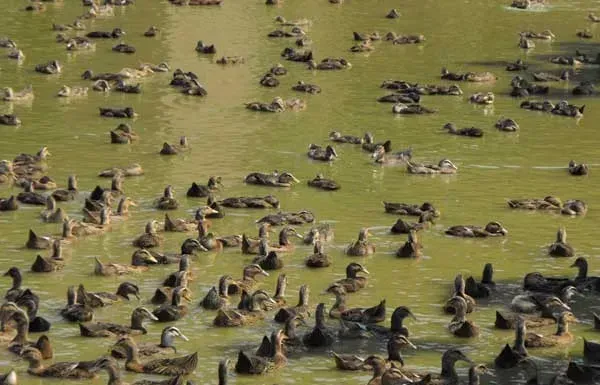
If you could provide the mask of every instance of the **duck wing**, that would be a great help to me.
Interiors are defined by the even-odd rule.
[[[144,372],[163,375],[174,375],[189,374],[196,369],[198,362],[198,355],[197,352],[190,355],[173,358],[166,358],[150,361],[143,364]]]
[[[235,369],[237,373],[244,374],[261,374],[265,372],[267,368],[268,364],[268,360],[262,357],[252,356],[242,351],[240,351],[238,355],[238,359],[236,363]]]
[[[60,362],[55,364],[51,365],[44,369],[41,375],[44,377],[73,378],[93,378],[96,374],[92,373],[80,366],[81,362]]]
[[[90,322],[86,323],[79,323],[80,331],[81,335],[87,337],[111,337],[115,335],[126,335],[132,332],[131,327],[112,323],[94,322]]]

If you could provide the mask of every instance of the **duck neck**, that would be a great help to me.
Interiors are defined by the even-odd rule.
[[[287,246],[290,244],[287,233],[287,229],[283,229],[279,234],[279,245],[282,246]]]
[[[477,370],[475,367],[471,367],[469,370],[469,385],[479,385],[480,383],[480,377],[478,373],[477,374]]]
[[[135,313],[132,314],[131,321],[131,328],[135,330],[141,330],[144,334],[148,331],[143,327],[143,318]]]
[[[128,206],[127,202],[125,198],[124,198],[120,200],[117,209],[117,214],[120,216],[122,216],[128,213]]]
[[[220,279],[219,284],[219,296],[223,298],[227,298],[228,296],[228,286],[229,288],[228,280],[226,279]]]
[[[461,302],[457,303],[454,308],[455,310],[455,314],[451,322],[462,322],[466,321],[466,317],[467,311],[465,304],[461,301]]]
[[[321,329],[325,328],[324,306],[318,306],[316,311],[315,318],[315,327]]]
[[[68,180],[68,190],[71,191],[77,191],[78,189],[77,182],[75,178],[74,177],[70,177]]]
[[[298,307],[303,307],[308,305],[308,301],[309,297],[308,292],[306,286],[302,286],[300,289],[299,294],[299,300],[297,306]]]
[[[179,307],[181,303],[181,295],[180,291],[175,290],[173,293],[172,299],[171,306],[175,307]]]
[[[53,252],[51,258],[57,260],[62,260],[62,246],[60,241],[55,241],[53,244]]]
[[[357,278],[357,272],[352,266],[348,266],[346,270],[346,278],[350,279],[354,279]]]
[[[391,332],[399,332],[403,330],[404,329],[403,322],[405,318],[404,316],[400,315],[394,315],[393,313],[391,320],[391,324],[390,328]]]
[[[223,363],[222,362],[219,366],[218,373],[218,385],[227,385],[227,366]]]
[[[263,299],[258,296],[253,296],[251,297],[250,306],[250,311],[254,312],[262,310],[261,309],[261,305],[263,301]]]
[[[556,334],[557,336],[561,336],[569,333],[569,331],[568,322],[561,316],[558,321],[557,324],[557,330]]]
[[[489,264],[486,264],[483,271],[481,283],[484,284],[493,284],[493,268],[492,264],[488,263]]]
[[[121,378],[119,369],[115,365],[111,364],[104,367],[109,377],[108,384],[109,385],[124,385]]]
[[[442,357],[442,366],[441,375],[443,378],[450,379],[458,379],[458,375],[455,368],[455,360],[447,358],[448,357]]]
[[[204,238],[208,234],[208,230],[206,222],[202,219],[201,218],[198,222],[198,228],[199,238]]]
[[[526,328],[524,322],[525,321],[519,321],[523,323],[521,323],[517,326],[515,334],[515,340],[513,348],[516,352],[525,356],[527,355],[527,350],[525,346],[525,342]]]
[[[280,277],[280,278],[277,285],[276,290],[274,297],[276,299],[282,299],[285,297],[286,283],[285,277]]]
[[[400,350],[398,345],[393,341],[393,336],[388,342],[387,346],[388,356],[388,360],[391,361],[397,361],[401,363],[403,366],[404,362],[404,361]]]
[[[42,364],[41,357],[29,357],[27,358],[29,365],[28,370],[33,371],[39,371],[45,368]]]
[[[377,378],[382,376],[386,370],[385,365],[385,363],[381,360],[376,360],[373,364],[372,366],[373,370],[373,378]]]
[[[72,235],[72,223],[67,220],[66,219],[63,223],[62,230],[62,238],[65,239],[70,238]]]
[[[126,359],[126,365],[130,364],[128,363],[138,364],[140,363],[139,358],[139,352],[137,346],[136,346],[129,344],[125,346],[127,358]]]
[[[161,341],[159,345],[160,347],[165,348],[172,348],[176,353],[176,350],[174,344],[174,338],[172,334],[167,332],[166,332],[161,335]]]
[[[578,268],[579,272],[578,273],[577,279],[583,279],[587,278],[588,271],[588,267],[587,262],[585,262],[580,264],[579,263]]]
[[[22,345],[28,342],[28,337],[29,321],[27,316],[25,312],[18,312],[13,315],[13,318],[17,325],[16,330],[17,328],[17,333],[11,342]]]
[[[12,275],[12,286],[11,290],[17,290],[21,288],[22,282],[22,276],[20,272],[21,271],[16,270]]]
[[[345,298],[346,298],[345,294],[340,293],[336,293],[336,300],[331,310],[336,310],[341,312],[345,310],[346,308],[346,303]]]
[[[287,320],[284,328],[284,332],[288,339],[296,339],[297,337],[296,319],[293,317]]]

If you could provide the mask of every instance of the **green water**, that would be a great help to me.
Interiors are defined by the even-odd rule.
[[[0,34],[14,38],[27,57],[22,64],[0,57],[0,85],[19,89],[32,83],[36,95],[32,104],[0,103],[0,113],[15,112],[24,123],[18,128],[1,126],[0,158],[11,159],[20,152],[33,153],[46,144],[52,152],[47,174],[63,184],[69,174],[77,174],[83,192],[111,182],[95,176],[100,169],[137,162],[144,166],[145,176],[125,180],[125,193],[139,203],[127,221],[115,223],[107,234],[79,240],[64,247],[67,264],[63,271],[38,276],[27,272],[37,253],[23,248],[29,227],[42,235],[59,234],[59,226],[39,221],[39,207],[22,207],[19,211],[0,214],[0,271],[16,265],[24,271],[24,283],[43,298],[40,313],[54,323],[50,334],[58,361],[93,359],[106,352],[112,340],[81,338],[76,324],[65,323],[57,312],[64,306],[66,287],[84,282],[89,291],[114,291],[122,279],[139,283],[146,301],[173,266],[157,267],[141,276],[117,278],[92,276],[94,255],[105,261],[128,263],[134,250],[130,243],[150,218],[162,219],[164,213],[153,210],[153,202],[168,183],[174,186],[181,206],[172,217],[189,217],[203,201],[184,197],[192,181],[205,182],[210,175],[221,175],[226,186],[218,197],[276,194],[285,210],[312,209],[318,221],[333,223],[336,241],[326,247],[334,262],[330,268],[308,271],[302,261],[313,250],[303,245],[285,256],[289,302],[295,302],[299,285],[309,284],[312,304],[334,300],[318,294],[332,281],[341,277],[350,260],[342,251],[362,227],[371,227],[377,254],[360,260],[371,273],[367,288],[348,297],[350,306],[371,306],[386,297],[390,315],[396,306],[408,305],[420,320],[407,322],[418,351],[407,353],[407,367],[438,371],[440,353],[450,346],[459,346],[475,361],[489,364],[514,333],[493,329],[494,312],[510,299],[508,292],[483,304],[469,317],[483,328],[478,338],[458,341],[445,328],[450,319],[440,311],[456,273],[480,275],[484,263],[493,262],[501,286],[515,293],[525,273],[536,270],[549,275],[574,275],[570,260],[549,258],[545,252],[559,226],[565,226],[578,256],[588,257],[591,275],[600,264],[597,236],[599,186],[594,169],[600,162],[597,141],[598,101],[593,98],[569,98],[576,104],[587,104],[585,117],[580,120],[521,110],[517,99],[510,98],[508,83],[514,74],[504,71],[505,62],[523,58],[532,70],[557,71],[561,68],[546,61],[550,55],[573,54],[576,48],[595,54],[597,38],[582,42],[575,37],[576,30],[588,27],[597,35],[596,25],[587,25],[587,12],[598,11],[596,1],[553,1],[550,7],[535,12],[510,10],[505,0],[459,2],[424,0],[362,2],[350,0],[339,6],[323,1],[288,1],[280,7],[266,7],[262,1],[242,2],[226,1],[222,7],[174,7],[166,1],[138,1],[137,5],[116,9],[115,16],[86,21],[87,31],[122,27],[127,33],[124,40],[138,48],[135,56],[111,52],[114,41],[98,41],[95,51],[70,53],[54,41],[51,23],[69,23],[86,10],[75,0],[49,4],[46,12],[31,14],[20,10],[27,2],[6,0],[0,17]],[[193,302],[188,316],[176,324],[191,340],[177,344],[179,354],[199,351],[200,361],[192,380],[215,384],[217,362],[226,356],[234,360],[240,348],[254,350],[263,336],[278,326],[267,320],[250,327],[223,330],[210,326],[215,314],[200,309],[196,304],[223,273],[240,278],[242,267],[252,260],[235,249],[220,254],[203,253],[193,259]],[[55,95],[61,85],[91,86],[79,78],[84,69],[110,73],[145,62],[161,62],[196,73],[210,94],[205,98],[186,97],[168,86],[171,74],[158,74],[142,80],[142,95],[90,93],[86,99],[59,100]],[[408,175],[403,167],[377,167],[357,145],[335,145],[340,158],[331,164],[315,163],[305,156],[308,143],[326,144],[330,130],[361,136],[368,130],[379,140],[390,139],[397,151],[412,145],[416,161],[434,161],[447,157],[460,167],[457,175],[426,177]],[[390,105],[374,101],[386,93],[378,87],[385,78],[438,84],[441,66],[457,71],[493,71],[499,78],[495,84],[460,84],[466,95],[422,97],[422,104],[439,110],[437,114],[422,116],[393,116]],[[279,53],[294,40],[267,39],[276,15],[313,20],[308,32],[316,58],[345,56],[352,64],[352,69],[338,72],[310,72],[302,63],[283,62],[289,72],[275,90],[257,85],[264,72],[281,60]],[[293,356],[286,368],[261,378],[230,376],[232,383],[365,384],[371,374],[336,371],[326,351]],[[432,228],[421,235],[425,256],[419,260],[398,260],[392,255],[406,238],[386,232],[397,218],[383,212],[382,200],[412,203],[432,202],[443,213]],[[591,208],[586,216],[573,218],[545,213],[510,211],[505,204],[507,198],[549,196],[585,200]],[[530,352],[547,360],[582,357],[582,337],[596,338],[591,328],[591,312],[600,310],[596,298],[578,298],[573,307],[581,322],[573,327],[577,342],[566,348]],[[142,139],[130,145],[110,145],[108,132],[120,122],[98,117],[98,106],[133,106],[140,115],[132,124]],[[370,54],[350,54],[352,31],[371,32],[423,33],[428,40],[422,45],[394,46],[382,40]],[[475,240],[452,239],[443,235],[444,228],[459,224],[482,224],[497,219],[510,231],[507,237]],[[253,222],[268,211],[228,210],[224,219],[213,221],[213,231],[220,235],[257,232]],[[303,182],[291,188],[277,190],[245,185],[242,179],[248,172],[290,170]],[[275,96],[304,98],[308,109],[299,113],[263,114],[246,111],[242,103],[256,100],[269,101]],[[198,39],[215,44],[220,55],[243,55],[247,63],[223,68],[193,50]],[[557,37],[554,42],[536,41],[537,46],[527,53],[517,48],[519,30],[552,30]],[[127,323],[132,309],[140,305],[135,301],[96,310],[96,320]],[[551,83],[551,100],[563,99],[580,79],[594,79],[598,67],[584,66],[569,83]],[[440,130],[445,122],[484,128],[485,136],[480,140],[451,136]],[[22,384],[51,383],[26,375],[26,364],[0,348],[0,366],[17,368]],[[193,149],[180,156],[162,158],[157,154],[164,141],[174,142],[186,134]],[[317,191],[304,184],[318,172],[339,181],[343,189],[334,193]],[[385,343],[341,343],[334,345],[334,351],[385,354]],[[570,159],[588,162],[592,169],[590,177],[572,178],[564,168]],[[61,75],[45,76],[33,72],[35,64],[57,59],[65,67]],[[497,95],[495,104],[486,108],[467,103],[469,94],[491,90]],[[516,133],[502,133],[492,126],[501,115],[517,119],[522,129]],[[324,91],[318,95],[297,94],[289,88],[299,80],[319,84]],[[484,379],[490,383],[517,383],[524,380],[521,373],[497,373]],[[187,234],[168,233],[163,251],[176,251]],[[82,195],[77,201],[59,204],[74,218],[81,217]],[[143,341],[157,341],[164,324],[151,324]],[[161,34],[152,40],[141,35],[151,24],[160,27]],[[276,281],[276,272],[259,286],[272,292]],[[399,8],[402,17],[392,21],[383,17],[393,7]],[[0,197],[19,192],[15,189],[1,186]],[[103,372],[95,385],[107,381]],[[142,379],[127,374],[125,380]],[[2,280],[2,291],[10,282]]]

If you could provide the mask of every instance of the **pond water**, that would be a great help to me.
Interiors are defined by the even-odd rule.
[[[138,48],[133,56],[110,51],[116,40],[98,41],[93,52],[70,52],[56,42],[51,23],[69,23],[88,9],[76,0],[49,2],[44,13],[23,12],[25,1],[5,0],[0,18],[0,34],[13,38],[27,56],[22,63],[0,57],[0,85],[20,89],[32,83],[36,98],[28,104],[2,102],[0,113],[16,113],[24,123],[18,127],[1,126],[0,159],[11,159],[19,153],[34,153],[44,144],[52,153],[47,174],[63,185],[70,174],[76,174],[84,193],[111,182],[96,176],[101,169],[140,162],[145,176],[125,179],[124,192],[138,203],[128,220],[114,223],[108,233],[64,245],[66,267],[60,272],[39,275],[28,272],[37,252],[22,248],[30,228],[43,235],[58,234],[60,225],[41,223],[38,207],[23,206],[18,211],[0,213],[0,271],[16,265],[24,271],[24,284],[42,297],[40,313],[53,323],[50,335],[58,361],[93,359],[106,352],[113,340],[81,338],[76,324],[66,323],[59,314],[68,286],[84,283],[90,291],[114,291],[120,281],[131,280],[140,286],[145,304],[166,274],[176,269],[175,265],[153,268],[143,275],[113,278],[93,276],[93,258],[128,264],[134,249],[131,242],[149,219],[162,220],[163,214],[152,207],[166,185],[173,185],[181,207],[171,217],[189,217],[205,200],[184,197],[189,185],[219,174],[225,186],[217,197],[275,194],[285,211],[312,210],[318,221],[333,224],[336,239],[325,248],[333,258],[332,267],[309,271],[303,264],[313,247],[299,245],[285,257],[289,302],[295,302],[299,285],[309,284],[312,304],[333,304],[333,297],[318,295],[333,281],[343,276],[345,267],[350,261],[362,262],[370,272],[368,287],[348,297],[350,306],[372,306],[385,297],[389,314],[399,305],[409,306],[419,319],[407,322],[418,350],[405,353],[407,367],[438,372],[441,351],[458,345],[472,360],[493,366],[493,359],[514,333],[493,329],[494,314],[516,293],[526,272],[537,271],[554,276],[575,276],[572,260],[550,258],[546,251],[559,226],[565,226],[577,255],[588,258],[592,275],[600,264],[599,222],[600,186],[594,169],[600,162],[597,145],[598,99],[570,97],[570,91],[580,80],[596,79],[598,66],[581,66],[569,82],[551,83],[550,99],[586,104],[585,117],[579,120],[519,109],[520,100],[509,96],[512,73],[504,71],[505,64],[522,57],[533,71],[559,72],[563,68],[547,61],[553,55],[597,52],[598,29],[587,21],[587,14],[600,6],[597,1],[556,1],[539,11],[510,10],[507,0],[473,1],[416,0],[364,2],[349,0],[337,6],[326,1],[289,1],[271,8],[259,0],[248,2],[225,1],[221,7],[176,7],[165,1],[138,1],[134,6],[117,8],[114,16],[85,21],[87,31],[125,29],[124,41]],[[198,302],[225,272],[237,278],[251,258],[234,249],[219,253],[203,253],[193,258],[193,298],[189,315],[176,324],[191,340],[178,343],[178,355],[198,351],[201,359],[192,381],[216,384],[217,362],[227,356],[234,362],[239,348],[253,350],[277,325],[268,319],[249,327],[224,329],[210,325],[216,313],[200,309]],[[79,76],[85,69],[112,73],[144,62],[161,63],[196,73],[209,94],[206,98],[186,97],[168,85],[172,73],[159,73],[141,80],[143,91],[138,95],[91,92],[86,98],[62,100],[54,95],[62,85],[91,86]],[[385,354],[385,343],[345,342],[326,350],[292,356],[286,368],[260,378],[231,375],[231,383],[330,384],[366,384],[371,373],[336,371],[328,351]],[[390,139],[396,151],[412,146],[414,160],[434,162],[448,157],[460,168],[456,175],[410,176],[403,166],[381,167],[356,145],[334,145],[340,158],[330,163],[313,162],[305,156],[309,143],[327,144],[329,131],[360,136],[369,131],[379,140]],[[419,116],[392,115],[391,105],[375,102],[386,92],[378,87],[384,79],[394,79],[427,84],[453,84],[438,77],[443,66],[453,71],[491,71],[499,78],[494,84],[460,83],[464,96],[424,96],[421,104],[439,111],[435,114]],[[479,277],[485,262],[493,263],[500,292],[468,317],[482,327],[480,337],[466,340],[455,339],[445,328],[451,318],[441,312],[457,273]],[[425,256],[417,260],[396,259],[394,252],[407,238],[387,232],[397,217],[384,213],[382,201],[416,203],[431,202],[442,212],[432,228],[421,233]],[[278,14],[290,19],[309,18],[313,23],[307,30],[316,59],[344,56],[353,66],[347,71],[309,71],[303,63],[283,62],[279,52],[295,43],[293,39],[267,39],[266,34],[278,27],[273,20]],[[577,297],[572,307],[580,322],[572,327],[577,341],[564,348],[532,351],[548,368],[565,367],[568,358],[581,359],[583,338],[595,339],[591,312],[600,310],[597,297]],[[509,210],[506,199],[547,196],[585,200],[591,208],[585,217]],[[120,121],[98,117],[100,106],[133,106],[140,116],[130,123],[142,138],[131,145],[110,145],[108,134]],[[396,45],[381,40],[370,53],[351,54],[352,32],[421,33],[428,39],[420,45]],[[256,233],[255,221],[269,211],[229,209],[224,219],[214,220],[212,231],[218,235]],[[498,220],[510,231],[505,238],[455,239],[444,236],[443,229],[458,224],[482,224]],[[307,111],[264,114],[247,111],[243,103],[256,100],[268,102],[275,96],[304,98]],[[303,182],[285,190],[243,184],[246,173],[288,170]],[[363,227],[370,227],[378,251],[368,258],[350,258],[342,252]],[[0,348],[0,367],[16,367],[21,385],[58,382],[26,375],[26,363]],[[96,310],[96,320],[127,323],[137,301]],[[518,47],[518,31],[547,29],[557,35],[554,41],[536,41],[536,48],[525,52]],[[264,72],[280,61],[289,71],[277,89],[263,88],[258,83]],[[449,135],[440,129],[447,122],[483,128],[485,135],[480,140]],[[187,135],[192,149],[178,157],[159,157],[162,142],[176,142],[181,135]],[[319,172],[339,182],[343,189],[333,192],[318,191],[305,184]],[[495,372],[483,380],[493,384],[525,383],[522,371]],[[48,76],[33,72],[34,65],[55,59],[63,65],[63,74]],[[591,176],[571,177],[565,169],[571,158],[591,165]],[[468,103],[469,94],[489,91],[496,93],[496,103],[485,107]],[[522,130],[508,134],[493,127],[501,116],[516,119]],[[320,85],[323,93],[311,96],[290,90],[300,80]],[[169,233],[161,250],[175,251],[189,234]],[[197,55],[194,48],[198,39],[217,45],[218,56]],[[223,67],[214,62],[221,55],[244,55],[245,64]],[[80,218],[84,195],[74,202],[60,204],[72,218]],[[142,341],[158,341],[163,324],[150,324]],[[275,271],[258,286],[272,292],[278,275]],[[145,38],[142,33],[152,24],[162,29],[156,38]],[[594,38],[582,42],[574,33],[590,27]],[[17,187],[0,186],[0,197],[18,193]],[[402,16],[391,21],[383,16],[395,6]],[[3,290],[11,287],[8,277],[0,280]],[[126,373],[128,383],[143,378]],[[93,384],[106,383],[104,372]],[[466,365],[458,364],[461,375],[466,376]]]

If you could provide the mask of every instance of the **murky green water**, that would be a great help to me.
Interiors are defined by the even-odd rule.
[[[598,40],[579,42],[574,32],[587,26],[597,35],[596,25],[589,26],[585,16],[599,7],[596,1],[555,1],[541,12],[514,11],[506,7],[508,1],[380,1],[375,3],[350,0],[339,6],[323,1],[287,1],[282,7],[266,7],[261,1],[243,2],[228,1],[221,7],[175,7],[164,1],[140,1],[134,6],[117,9],[114,17],[85,21],[88,31],[122,27],[138,52],[133,56],[110,52],[115,41],[98,41],[94,52],[70,53],[54,41],[51,23],[68,23],[86,10],[76,0],[49,4],[46,12],[31,14],[20,10],[26,2],[7,0],[0,15],[0,34],[12,37],[27,56],[22,64],[1,57],[0,85],[18,89],[32,83],[36,94],[32,104],[0,104],[0,113],[15,112],[24,123],[19,128],[1,127],[0,158],[11,159],[19,152],[33,153],[46,144],[52,153],[48,174],[62,184],[72,172],[78,175],[82,191],[111,183],[95,176],[101,168],[138,162],[145,168],[145,176],[125,180],[125,191],[138,203],[129,220],[114,224],[106,235],[79,240],[65,247],[67,266],[63,271],[44,275],[25,274],[24,283],[43,298],[40,314],[53,321],[51,336],[58,361],[94,358],[105,352],[113,341],[81,338],[76,324],[65,323],[57,312],[64,306],[66,287],[84,282],[89,290],[114,290],[122,279],[138,282],[147,301],[164,276],[176,267],[157,267],[140,277],[102,278],[93,276],[93,257],[126,264],[134,250],[130,241],[141,232],[147,220],[164,216],[151,207],[167,183],[174,186],[182,207],[172,216],[189,216],[203,201],[184,198],[191,181],[205,182],[210,175],[222,175],[226,188],[219,197],[275,193],[286,210],[311,209],[319,220],[334,223],[336,239],[327,249],[334,258],[333,266],[316,271],[305,269],[303,261],[312,249],[301,245],[285,256],[290,302],[295,302],[299,285],[309,284],[312,304],[333,302],[333,298],[318,296],[328,283],[343,276],[345,266],[352,260],[342,252],[361,227],[372,226],[378,253],[361,261],[371,272],[368,288],[350,296],[348,305],[369,306],[386,297],[390,313],[398,305],[409,305],[420,321],[408,323],[419,350],[406,358],[407,366],[438,371],[440,352],[452,345],[461,346],[473,360],[489,364],[514,333],[493,330],[494,313],[510,295],[481,306],[470,317],[483,328],[480,338],[457,341],[445,328],[451,317],[442,314],[440,305],[448,296],[455,273],[479,275],[486,261],[495,264],[496,280],[514,293],[525,273],[536,270],[548,275],[573,275],[572,261],[547,257],[545,250],[560,225],[565,225],[577,254],[588,258],[592,275],[600,263],[597,236],[599,186],[593,166],[600,164],[597,142],[598,100],[570,98],[577,104],[587,104],[585,117],[579,120],[520,110],[518,100],[507,97],[512,73],[504,72],[504,63],[521,57],[535,70],[560,70],[547,62],[548,55],[573,54],[576,48],[595,54]],[[249,327],[226,330],[210,326],[215,313],[199,309],[196,304],[224,272],[239,278],[242,267],[251,260],[234,249],[220,254],[206,253],[193,258],[194,298],[189,315],[177,324],[192,341],[178,344],[180,354],[198,351],[201,359],[193,379],[200,383],[216,383],[217,362],[224,357],[235,359],[238,349],[255,349],[263,335],[277,326],[269,321]],[[171,74],[159,74],[141,81],[144,93],[137,95],[91,93],[84,99],[60,100],[54,96],[61,85],[92,86],[79,78],[84,69],[110,73],[145,62],[162,62],[197,73],[210,94],[204,99],[183,96],[168,86]],[[358,147],[336,144],[339,159],[331,164],[313,163],[304,154],[309,143],[325,144],[332,128],[356,136],[370,130],[377,139],[391,139],[395,150],[413,146],[415,160],[436,161],[446,156],[461,168],[457,176],[420,177],[406,174],[404,167],[378,167]],[[374,102],[385,92],[378,87],[385,78],[438,84],[441,66],[458,71],[493,71],[499,78],[495,84],[462,84],[464,97],[423,96],[422,104],[440,110],[436,115],[400,117],[391,114],[391,105]],[[314,23],[308,30],[316,57],[344,56],[354,65],[349,71],[312,73],[302,64],[284,62],[289,71],[275,90],[257,85],[265,71],[280,60],[279,53],[294,40],[266,39],[266,34],[276,28],[273,18],[280,14],[289,19],[308,18]],[[382,200],[414,203],[433,202],[443,214],[432,229],[422,233],[425,257],[419,260],[398,260],[392,255],[405,238],[386,233],[397,218],[383,212]],[[233,383],[364,384],[370,373],[337,372],[325,351],[293,357],[285,369],[262,378],[232,377]],[[41,234],[58,234],[58,225],[40,223],[38,207],[22,207],[18,212],[0,214],[0,271],[16,265],[27,272],[37,253],[23,248],[29,227]],[[591,208],[586,217],[571,218],[557,215],[508,210],[506,198],[549,196],[585,200]],[[600,310],[596,298],[579,299],[573,306],[581,323],[573,328],[579,338],[568,348],[531,352],[549,360],[581,357],[583,335],[594,340],[590,312]],[[98,106],[130,106],[141,114],[132,124],[142,139],[131,145],[110,145],[108,133],[119,121],[98,118]],[[371,32],[423,33],[428,39],[423,45],[399,46],[377,41],[374,53],[350,54],[352,31]],[[447,238],[442,229],[455,224],[484,224],[495,219],[510,230],[506,238],[468,240]],[[304,182],[289,189],[274,190],[244,185],[243,178],[248,172],[289,169]],[[242,103],[255,100],[269,101],[275,96],[306,98],[308,109],[299,113],[262,114],[245,111]],[[256,232],[254,221],[267,212],[228,210],[225,220],[214,220],[214,232],[221,235]],[[193,51],[198,38],[216,45],[220,55],[243,55],[248,61],[243,65],[222,67]],[[516,46],[519,30],[551,30],[558,36],[555,42],[536,41],[536,48],[526,53]],[[578,68],[574,81],[550,84],[552,100],[564,98],[579,79],[594,79],[597,67]],[[96,310],[96,319],[127,323],[132,309],[140,304],[133,302]],[[448,121],[485,129],[483,140],[446,135],[439,129]],[[193,149],[184,155],[165,158],[157,155],[163,141],[175,142],[180,135],[187,135]],[[319,171],[343,184],[341,190],[334,193],[315,191],[304,184]],[[21,384],[43,383],[25,373],[26,365],[4,350],[0,350],[0,366],[18,368]],[[384,354],[384,343],[335,344],[334,351]],[[571,178],[564,168],[571,158],[589,163],[593,168],[590,177]],[[34,65],[54,59],[64,64],[62,75],[44,76],[33,72]],[[485,108],[467,103],[469,94],[492,90],[497,96],[495,105]],[[501,115],[516,118],[522,129],[517,133],[502,133],[492,126]],[[296,94],[289,89],[298,79],[318,84],[324,91],[319,95]],[[185,234],[168,234],[163,250],[177,250]],[[496,372],[489,383],[512,383],[523,376]],[[60,205],[74,218],[81,216],[82,196],[78,201]],[[163,324],[153,324],[144,341],[158,341]],[[154,40],[141,35],[152,24],[163,30]],[[402,17],[392,21],[383,17],[392,7],[399,7]],[[272,274],[260,287],[273,291],[277,274]],[[2,186],[1,197],[18,191]],[[2,290],[9,287],[8,279],[2,279]],[[95,383],[105,383],[104,373]]]

